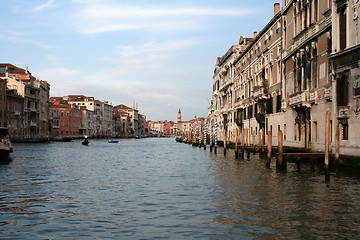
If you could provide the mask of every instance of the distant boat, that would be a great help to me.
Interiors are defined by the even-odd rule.
[[[141,138],[137,135],[136,134],[135,139],[139,139]]]
[[[108,142],[109,143],[118,143],[118,140],[109,139]]]
[[[0,160],[7,160],[9,156],[10,153],[14,151],[13,150],[9,135],[8,134],[8,129],[6,128],[1,127],[0,130]]]
[[[18,143],[40,143],[47,142],[48,140],[48,138],[30,138],[26,139],[11,139],[11,142]]]
[[[61,141],[65,142],[74,140],[76,138],[70,137],[56,136],[55,136],[50,140],[55,141]]]
[[[88,139],[84,139],[86,140],[82,141],[82,145],[88,145],[90,143]]]

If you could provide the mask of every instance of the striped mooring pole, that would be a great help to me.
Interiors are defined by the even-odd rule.
[[[199,130],[199,147],[201,147],[202,137],[202,123],[200,123]]]
[[[215,138],[214,149],[214,153],[217,154],[217,119],[215,119]]]
[[[212,152],[212,131],[213,133],[212,126],[212,122],[210,119],[209,125],[210,131],[209,136],[210,134],[210,152]]]
[[[204,130],[204,150],[206,150],[206,146],[207,136],[207,119],[205,119]]]

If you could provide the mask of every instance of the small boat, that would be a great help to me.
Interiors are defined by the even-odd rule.
[[[86,140],[82,141],[82,145],[88,145],[90,143],[88,139],[84,139]]]
[[[175,139],[176,142],[182,142],[183,141],[181,137],[182,136],[177,136]]]
[[[0,130],[0,160],[8,160],[9,154],[14,151],[13,150],[10,138],[8,134],[8,129],[6,128],[1,127]]]
[[[108,142],[109,143],[118,143],[118,140],[109,139]]]

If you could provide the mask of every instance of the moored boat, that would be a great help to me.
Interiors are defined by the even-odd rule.
[[[26,139],[11,139],[11,142],[18,143],[41,143],[46,142],[50,139],[46,138],[30,138]]]
[[[109,139],[108,142],[109,143],[118,143],[118,140]]]
[[[67,137],[59,136],[55,136],[50,140],[55,141],[59,141],[66,142],[71,141],[75,139],[74,137]]]
[[[6,128],[1,127],[0,130],[0,160],[7,160],[9,156],[9,155],[13,150],[10,138],[8,134],[8,129]]]

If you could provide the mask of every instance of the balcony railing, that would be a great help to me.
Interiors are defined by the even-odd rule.
[[[266,99],[268,98],[267,94],[265,90],[267,90],[262,86],[256,86],[255,88],[254,86],[253,95],[253,99],[256,101]]]
[[[310,93],[307,91],[302,91],[304,92],[299,92],[291,95],[289,98],[289,102],[290,106],[294,107],[297,106],[303,106],[310,107],[311,105],[310,97]]]

